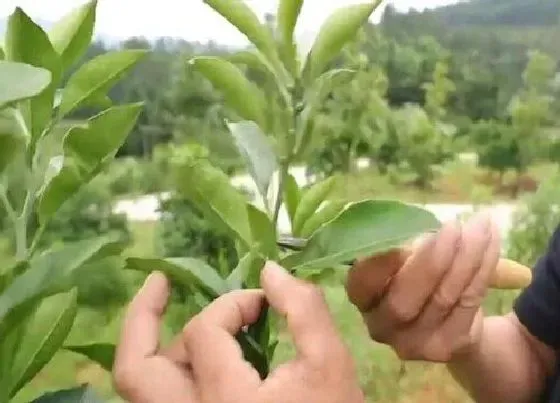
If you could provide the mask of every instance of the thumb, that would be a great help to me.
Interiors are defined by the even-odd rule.
[[[286,317],[288,328],[293,338],[296,349],[300,357],[317,362],[323,362],[328,359],[335,359],[336,355],[337,347],[344,347],[338,336],[337,331],[326,302],[319,288],[296,278],[292,276],[284,269],[275,263],[268,261],[261,274],[261,284],[269,304],[277,312]]]

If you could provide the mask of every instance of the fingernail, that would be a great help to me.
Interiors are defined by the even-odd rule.
[[[266,276],[278,279],[279,280],[285,279],[285,278],[290,276],[288,272],[284,268],[273,261],[267,261],[265,265],[264,270],[266,272]]]

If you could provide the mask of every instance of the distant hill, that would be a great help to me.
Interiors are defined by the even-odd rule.
[[[560,0],[471,0],[452,5],[440,7],[432,11],[437,17],[446,23],[452,25],[498,25],[521,26],[554,26],[560,23]]]

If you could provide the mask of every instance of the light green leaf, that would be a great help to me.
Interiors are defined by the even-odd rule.
[[[273,174],[278,170],[278,165],[276,153],[270,140],[262,131],[256,123],[249,121],[244,121],[237,123],[227,123],[228,127],[233,137],[238,150],[246,165],[262,196],[265,200]]]
[[[283,193],[284,201],[286,205],[286,209],[289,217],[292,224],[295,216],[296,211],[300,201],[300,190],[296,180],[291,174],[287,174],[285,178],[285,185],[283,189]]]
[[[41,95],[27,101],[25,117],[26,123],[34,139],[38,138],[51,120],[51,116],[55,92],[61,77],[61,68],[59,56],[53,48],[47,35],[40,26],[33,22],[21,8],[17,7],[14,13],[10,16],[6,33],[5,46],[6,60],[24,63],[40,68],[45,68],[51,72],[51,81],[47,88],[41,92]]]
[[[91,41],[94,29],[96,14],[97,0],[93,0],[86,3],[72,11],[56,23],[48,33],[51,42],[55,50],[60,54],[63,67],[65,69],[69,68],[81,58],[86,52]]]
[[[260,52],[264,55],[274,64],[277,60],[277,55],[275,51],[275,44],[272,35],[266,26],[262,24],[256,15],[246,3],[242,0],[205,0],[203,1],[234,26],[252,42]]]
[[[72,111],[89,103],[93,100],[99,100],[123,77],[146,55],[147,51],[143,50],[124,50],[109,52],[96,57],[83,65],[71,76],[62,94],[62,100],[59,107],[59,117],[65,116]]]
[[[51,81],[51,72],[45,69],[34,67],[28,64],[15,62],[4,61],[0,61],[0,108],[7,104],[36,96],[48,87]]]
[[[104,403],[104,401],[98,397],[92,388],[86,385],[84,385],[79,387],[75,388],[46,393],[46,394],[32,401],[31,403]]]
[[[38,210],[41,223],[45,223],[59,208],[67,200],[83,186],[90,181],[105,161],[113,157],[124,142],[136,123],[142,108],[143,104],[132,104],[113,107],[104,111],[90,119],[85,126],[75,126],[69,130],[64,139],[64,154],[62,167],[58,173],[52,176],[51,180],[45,183],[39,192],[40,196]]]
[[[421,234],[439,229],[440,224],[436,217],[430,212],[421,208],[396,201],[374,200],[364,200],[350,205],[333,220],[318,230],[309,241],[302,251],[288,256],[281,262],[284,267],[294,270],[316,270],[333,268],[341,264],[345,264],[354,260],[375,255],[400,246],[405,242]]]
[[[339,8],[328,18],[322,26],[308,55],[304,67],[304,74],[309,83],[320,75],[336,55],[338,55],[344,46],[357,35],[360,28],[364,26],[382,0],[371,0],[365,3],[351,5]]]
[[[30,325],[22,343],[22,347],[18,353],[14,365],[14,374],[10,396],[12,397],[33,378],[49,362],[65,341],[72,327],[77,311],[77,290],[73,289],[72,291],[46,298],[42,304],[38,314]]]
[[[0,322],[14,309],[27,302],[68,290],[72,287],[73,280],[82,267],[87,263],[116,251],[118,245],[122,247],[116,234],[68,244],[35,255],[30,261],[28,269],[16,277],[0,296]]]
[[[297,51],[294,36],[294,32],[303,4],[303,0],[280,0],[277,15],[277,22],[280,38],[280,53],[283,59],[285,65],[292,75],[297,75]]]
[[[175,181],[178,192],[194,203],[210,222],[230,233],[241,241],[246,246],[251,245],[252,239],[248,215],[246,197],[231,185],[229,177],[222,171],[214,167],[206,159],[197,159],[193,160],[186,160],[177,164],[175,172]]]
[[[266,128],[266,122],[264,108],[266,104],[264,95],[256,85],[247,79],[241,70],[232,63],[223,59],[216,57],[207,56],[191,58],[190,63],[213,84],[214,87],[222,93],[228,106],[234,110],[240,117],[247,120],[256,122],[262,128]]]
[[[93,343],[95,344],[77,345],[65,345],[64,349],[84,356],[98,364],[104,369],[109,372],[111,372],[113,366],[116,348],[114,344],[106,343]]]
[[[307,220],[304,225],[299,235],[305,238],[311,237],[315,231],[325,224],[329,222],[337,216],[344,208],[348,203],[345,201],[326,201],[324,206],[320,207],[320,209]]]
[[[150,273],[154,271],[161,271],[174,283],[187,287],[194,286],[205,293],[209,297],[214,298],[228,292],[228,286],[226,280],[219,276],[217,271],[202,260],[190,258],[169,258],[161,259],[139,258],[127,258],[127,265],[128,268],[146,273]]]
[[[298,236],[301,232],[307,220],[316,212],[319,207],[327,198],[330,193],[333,189],[338,178],[334,176],[311,186],[310,188],[306,189],[301,198],[294,216],[292,228],[292,234]]]
[[[244,288],[259,288],[260,284],[260,273],[265,264],[265,260],[255,248],[244,255],[239,261],[237,266],[230,274],[227,279],[227,282],[230,290],[236,290]]]
[[[274,260],[278,257],[277,235],[273,223],[265,213],[252,204],[248,203],[247,207],[253,242],[253,245],[259,244],[258,250],[267,258]]]

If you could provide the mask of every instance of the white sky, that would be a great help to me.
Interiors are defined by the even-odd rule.
[[[245,38],[229,25],[218,15],[200,0],[99,0],[97,24],[97,33],[114,38],[119,38],[142,35],[149,37],[165,36],[180,37],[188,40],[205,42],[211,39],[221,44],[236,46],[245,45]],[[6,18],[18,5],[33,18],[50,21],[56,20],[74,7],[85,2],[84,0],[0,0],[0,18]],[[359,2],[359,0],[306,0],[297,31],[298,37],[304,41],[310,40],[324,19],[335,9],[346,4]],[[421,9],[456,2],[452,0],[385,0],[384,5],[389,2],[402,10],[413,8]],[[261,15],[275,10],[278,0],[244,0]],[[382,10],[381,6],[374,15],[374,20],[378,19]]]

